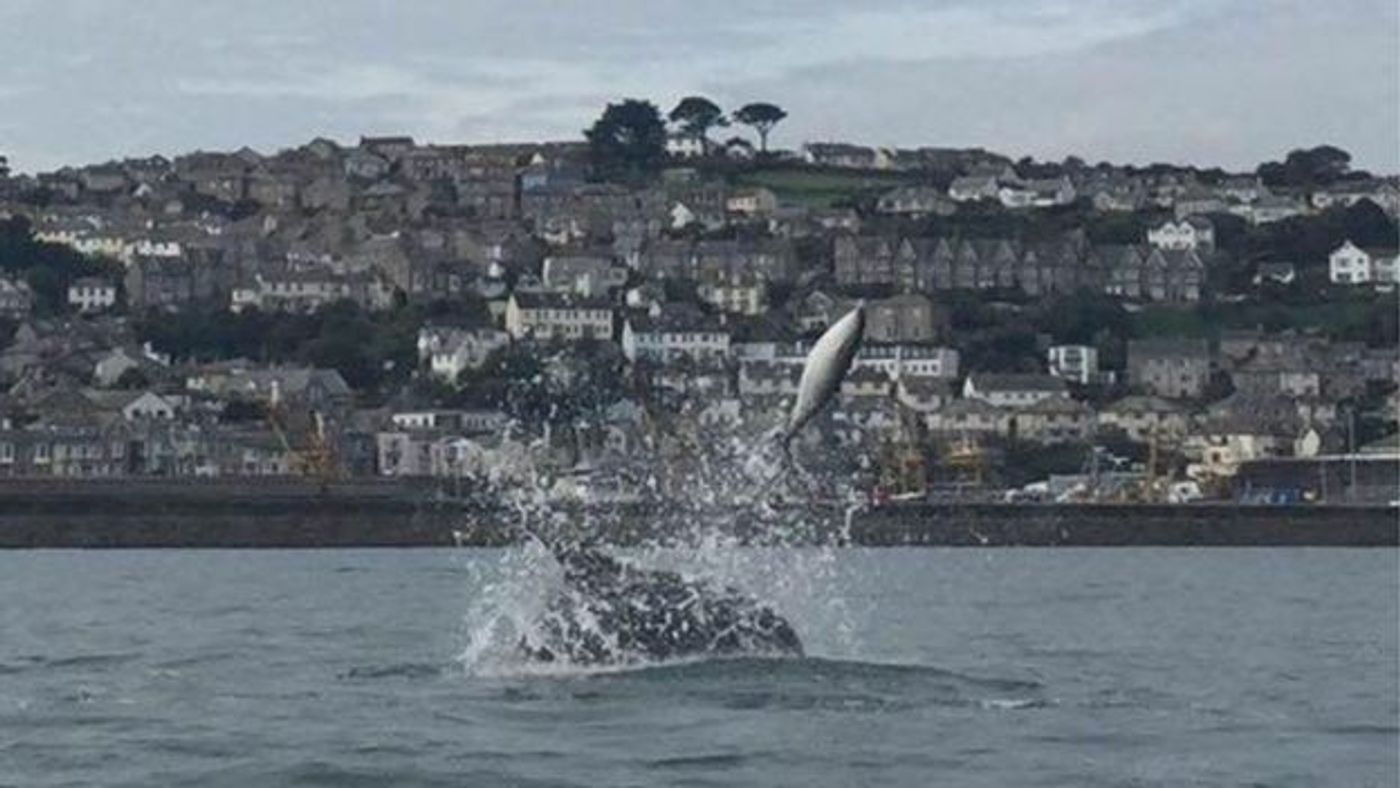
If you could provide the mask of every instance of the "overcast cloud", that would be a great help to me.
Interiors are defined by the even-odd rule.
[[[196,3],[185,0],[0,0],[0,151],[26,172],[129,155],[250,146],[272,151],[324,135],[351,142],[363,133],[403,132],[434,142],[577,138],[607,101],[626,96],[650,98],[667,110],[681,96],[699,92],[730,108],[751,100],[773,100],[791,113],[773,137],[776,145],[838,139],[874,144],[984,146],[1011,154],[1134,162],[1171,161],[1246,168],[1297,147],[1329,142],[1353,152],[1356,165],[1390,173],[1400,168],[1400,13],[1394,0],[936,0],[931,2],[795,0],[725,4],[658,0],[536,1],[242,0],[237,3]]]

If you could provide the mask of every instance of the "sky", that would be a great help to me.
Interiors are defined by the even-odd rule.
[[[1353,166],[1390,174],[1400,169],[1400,5],[1393,0],[756,0],[732,3],[662,0],[244,0],[214,3],[179,0],[0,0],[0,149],[16,170],[32,172],[126,156],[250,147],[270,153],[323,135],[351,144],[362,134],[404,133],[437,143],[577,139],[609,100],[649,98],[666,111],[683,95],[706,95],[728,110],[754,100],[777,103],[790,113],[770,140],[775,147],[836,140],[887,146],[980,146],[1012,155],[1145,164],[1158,161],[1249,170],[1294,148],[1333,143],[1353,153]]]

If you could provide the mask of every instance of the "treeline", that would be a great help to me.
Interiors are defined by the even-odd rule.
[[[1175,217],[1169,209],[1146,209],[1134,212],[1098,212],[1082,198],[1073,204],[1030,211],[1010,210],[993,201],[962,202],[951,216],[934,216],[919,220],[873,217],[866,222],[868,232],[957,238],[1010,239],[1027,242],[1055,240],[1080,230],[1090,244],[1145,244],[1147,231]],[[1338,206],[1313,214],[1296,216],[1270,223],[1254,225],[1233,214],[1219,213],[1206,216],[1215,228],[1216,246],[1243,267],[1237,274],[1252,275],[1254,264],[1260,261],[1287,261],[1304,268],[1325,268],[1330,253],[1348,239],[1361,246],[1394,247],[1400,234],[1400,224],[1369,199],[1344,207]],[[1237,289],[1249,284],[1236,278],[1218,283]]]
[[[350,301],[341,301],[310,314],[266,313],[254,309],[241,312],[193,310],[143,315],[136,323],[137,337],[178,360],[205,362],[241,358],[262,363],[305,364],[334,369],[368,402],[379,401],[408,379],[417,366],[417,338],[419,328],[428,321],[474,324],[484,319],[485,306],[476,302],[440,302],[428,305],[404,304],[393,310],[369,312]]]
[[[633,182],[649,178],[661,169],[667,161],[666,146],[669,122],[676,132],[692,139],[706,156],[712,151],[709,131],[736,123],[752,128],[760,138],[760,154],[767,151],[768,137],[774,127],[788,116],[786,111],[774,104],[763,102],[748,103],[728,115],[713,101],[700,95],[682,98],[664,119],[658,106],[650,101],[631,98],[607,105],[602,114],[584,134],[589,146],[594,176],[604,180]],[[735,138],[725,143],[752,146],[746,139]]]
[[[21,215],[0,220],[0,275],[27,283],[35,296],[35,311],[42,316],[65,311],[69,286],[74,280],[90,276],[105,276],[120,285],[122,270],[120,264],[114,261],[84,255],[65,245],[40,241],[35,238],[29,220]]]
[[[1044,369],[1046,349],[1052,344],[1081,344],[1097,348],[1102,368],[1125,369],[1128,340],[1155,337],[1189,337],[1216,339],[1225,331],[1261,329],[1268,332],[1294,331],[1317,334],[1338,341],[1362,342],[1373,347],[1394,347],[1400,340],[1400,316],[1393,293],[1351,292],[1324,303],[1301,294],[1294,302],[1279,300],[1242,303],[1206,302],[1189,307],[1159,306],[1130,311],[1113,296],[1087,290],[1055,299],[1030,299],[1012,292],[1002,301],[977,292],[952,292],[942,302],[947,311],[950,343],[959,350],[965,371],[1000,372],[1036,372]]]

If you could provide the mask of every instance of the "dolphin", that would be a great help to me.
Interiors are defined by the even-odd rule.
[[[849,370],[863,338],[865,325],[864,306],[858,305],[823,332],[808,354],[799,382],[796,400],[786,423],[779,435],[780,444],[786,451],[793,438],[822,408],[838,391],[841,381]]]

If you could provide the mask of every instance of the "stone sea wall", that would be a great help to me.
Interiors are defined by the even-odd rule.
[[[81,482],[0,480],[0,548],[297,547],[500,545],[515,540],[514,516],[493,507],[462,502],[429,487],[375,482],[320,485],[294,480],[270,482]],[[1097,505],[899,504],[855,514],[846,533],[832,525],[809,536],[869,546],[1397,546],[1400,542],[1400,510],[1385,507],[1192,505]],[[652,506],[613,507],[572,519],[589,526],[588,538],[624,545],[667,536],[665,512]],[[772,541],[760,528],[734,517],[736,534],[746,542]]]

